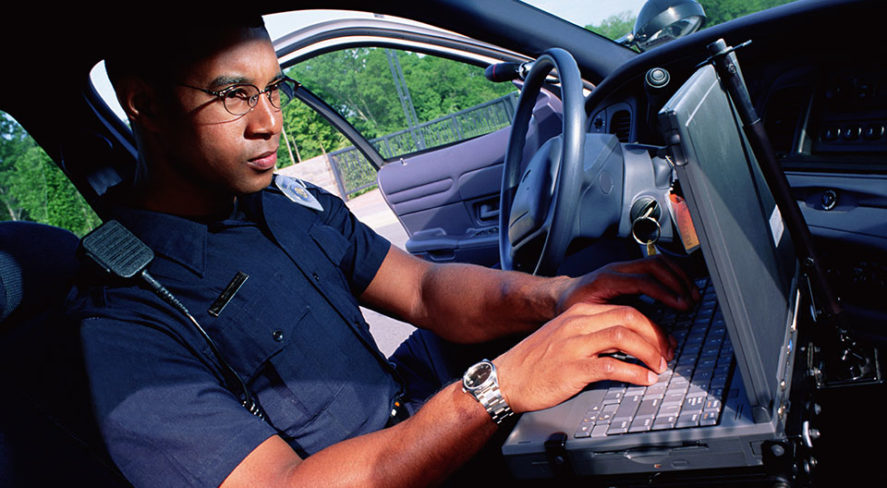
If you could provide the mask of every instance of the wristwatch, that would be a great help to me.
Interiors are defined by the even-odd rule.
[[[485,409],[496,424],[500,424],[514,413],[500,392],[496,368],[493,363],[485,359],[468,368],[463,377],[463,391],[471,393],[474,397]]]

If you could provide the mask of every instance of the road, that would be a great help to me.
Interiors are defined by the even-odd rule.
[[[347,205],[358,218],[388,240],[394,245],[404,249],[408,236],[401,225],[384,200],[379,190],[377,189],[347,201]],[[396,320],[369,309],[362,308],[363,314],[370,326],[370,330],[382,352],[389,356],[398,346],[415,328],[410,324]]]

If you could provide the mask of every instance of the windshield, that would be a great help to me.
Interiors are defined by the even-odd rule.
[[[631,32],[635,24],[638,15],[646,0],[595,0],[594,2],[570,0],[523,0],[523,2],[552,14],[572,23],[597,33],[614,41]],[[703,29],[743,16],[790,2],[795,0],[698,0],[704,10],[706,18]]]

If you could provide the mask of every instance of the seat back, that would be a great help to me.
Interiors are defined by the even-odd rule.
[[[77,327],[65,319],[63,304],[78,272],[79,264],[76,254],[79,239],[67,230],[35,223],[0,221],[0,381],[4,389],[0,409],[0,488],[24,486],[53,486],[70,484],[74,479],[88,486],[127,486],[110,461],[100,439],[97,424],[92,413]]]

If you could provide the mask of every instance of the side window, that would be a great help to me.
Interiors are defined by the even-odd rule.
[[[66,176],[40,147],[14,119],[4,112],[0,112],[0,220],[27,220],[65,228],[81,236],[99,224],[100,220]]]
[[[288,69],[286,73],[322,98],[354,126],[389,161],[408,155],[431,150],[486,134],[508,126],[513,116],[518,94],[516,87],[509,83],[492,83],[483,76],[483,68],[440,57],[387,48],[368,47],[347,49],[326,53],[302,62]],[[331,127],[315,124],[319,116],[304,113],[312,111],[294,102],[285,117],[285,129],[292,144],[300,149],[302,159],[321,150],[327,154],[335,171],[339,172],[349,194],[375,184],[375,171],[357,150]]]

